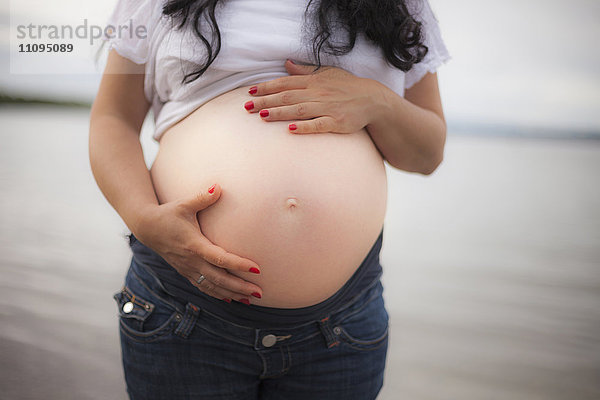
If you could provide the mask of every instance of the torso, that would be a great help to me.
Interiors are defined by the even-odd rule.
[[[386,175],[382,158],[365,129],[349,134],[323,134],[295,135],[288,132],[289,121],[264,122],[257,114],[249,114],[242,105],[252,97],[247,93],[248,87],[241,87],[224,94],[206,103],[162,135],[158,154],[150,171],[160,204],[199,193],[214,183],[219,183],[224,191],[217,203],[199,213],[198,220],[203,234],[214,243],[233,253],[254,260],[261,268],[261,275],[229,271],[260,286],[263,291],[262,299],[251,298],[251,303],[269,307],[294,308],[310,306],[329,298],[351,277],[369,251],[382,228],[387,198]]]

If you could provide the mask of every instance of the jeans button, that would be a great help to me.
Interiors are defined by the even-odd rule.
[[[127,302],[123,305],[123,309],[122,307],[124,313],[129,313],[133,310],[134,306],[132,302]]]
[[[271,347],[275,344],[277,340],[276,336],[272,334],[267,334],[269,335],[264,336],[262,340],[262,344],[266,347]]]
[[[334,327],[333,330],[334,334],[339,335],[341,332],[341,328],[338,326]]]

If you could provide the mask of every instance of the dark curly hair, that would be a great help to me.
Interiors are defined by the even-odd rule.
[[[317,10],[311,13],[311,6],[314,0],[309,0],[305,12],[306,20],[311,20],[316,33],[313,39],[312,52],[317,64],[316,72],[321,66],[320,54],[322,50],[331,55],[337,56],[346,54],[353,49],[358,32],[363,32],[367,38],[381,48],[388,63],[405,72],[411,69],[414,64],[421,62],[429,50],[422,42],[422,23],[411,16],[407,8],[405,0],[320,0]],[[220,0],[169,0],[163,7],[163,14],[169,16],[177,23],[176,28],[180,29],[190,24],[207,50],[207,58],[199,69],[184,76],[183,83],[192,82],[202,75],[217,57],[221,48],[221,34],[214,14]],[[347,33],[347,40],[346,44],[335,45],[330,42],[331,26],[342,29]],[[208,22],[212,36],[209,41],[201,32],[200,23],[203,13]]]

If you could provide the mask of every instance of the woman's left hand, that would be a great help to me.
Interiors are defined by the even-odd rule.
[[[374,113],[374,95],[378,89],[376,81],[358,77],[343,69],[330,66],[323,66],[317,71],[313,73],[316,66],[310,65],[297,65],[287,59],[285,66],[290,76],[260,83],[250,89],[249,93],[256,98],[243,105],[250,113],[258,113],[264,121],[295,121],[287,126],[291,133],[304,134],[328,132],[339,133],[355,133],[369,124]]]

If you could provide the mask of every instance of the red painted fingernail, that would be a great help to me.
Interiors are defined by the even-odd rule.
[[[259,113],[261,117],[268,117],[269,115],[269,111],[267,110],[261,110]]]
[[[213,194],[215,189],[216,184],[215,186],[215,184],[213,185],[208,189],[208,193],[211,194]]]
[[[250,305],[250,303],[248,299],[242,298],[244,299],[241,299],[238,301],[247,305]]]
[[[222,300],[228,303],[232,302],[231,301],[231,299],[225,298],[222,299]]]
[[[245,103],[244,106],[246,110],[252,110],[254,108],[254,104],[253,101],[249,101]]]
[[[251,294],[253,296],[260,299],[261,297],[260,293],[256,292],[255,292]]]
[[[260,274],[260,273],[259,269],[255,267],[251,267],[249,270],[249,272],[255,273],[256,274]]]
[[[296,124],[289,124],[289,130],[293,130],[292,131],[297,129],[297,128]]]
[[[257,86],[253,86],[250,88],[248,93],[251,94],[255,94],[257,91]]]

